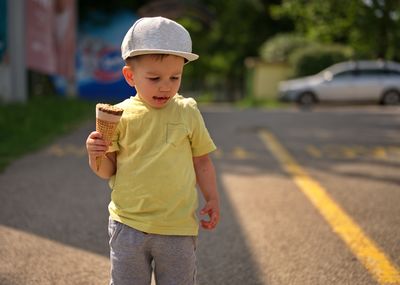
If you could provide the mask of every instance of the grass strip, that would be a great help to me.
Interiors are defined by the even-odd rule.
[[[47,96],[30,99],[26,104],[0,104],[0,172],[3,171],[8,164],[17,158],[25,154],[36,150],[49,143],[58,136],[66,133],[70,131],[80,123],[94,115],[95,103],[73,99],[69,99],[53,96]]]

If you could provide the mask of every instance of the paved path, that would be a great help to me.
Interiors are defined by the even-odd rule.
[[[50,146],[35,153],[26,156],[12,164],[0,176],[0,182],[1,188],[0,195],[2,203],[0,210],[0,284],[20,285],[25,284],[106,284],[108,277],[108,258],[106,225],[107,221],[107,202],[109,193],[106,183],[95,177],[87,167],[84,142],[91,124],[87,124],[78,130],[56,141]]]
[[[57,140],[45,148],[21,158],[10,165],[0,176],[0,201],[3,201],[0,210],[0,285],[33,285],[74,284],[91,285],[108,284],[109,276],[108,242],[107,229],[108,215],[107,208],[110,192],[107,183],[94,175],[88,168],[84,143],[88,134],[94,127],[92,123],[86,123],[74,132]],[[245,237],[241,234],[237,220],[232,218],[235,214],[229,203],[223,202],[228,198],[221,192],[223,213],[228,217],[213,234],[202,232],[199,239],[199,274],[200,284],[260,284],[249,252],[246,248]],[[226,267],[235,268],[235,272],[226,271]],[[240,253],[230,250],[233,245]],[[229,243],[224,242],[229,237]]]
[[[333,198],[388,258],[396,270],[400,266],[399,191],[400,142],[398,133],[400,122],[397,109],[324,109],[313,112],[299,112],[295,110],[265,112],[259,111],[240,111],[227,108],[207,108],[203,114],[219,149],[213,156],[218,174],[218,182],[221,196],[222,220],[217,230],[210,233],[201,230],[198,247],[198,277],[200,285],[289,285],[331,284],[372,285],[381,284],[363,264],[302,192],[259,136],[260,130],[267,130],[276,136],[280,142],[311,176],[320,183]],[[94,127],[93,122],[84,124],[80,128],[38,151],[15,161],[0,176],[0,285],[107,284],[109,277],[107,222],[108,217],[107,208],[110,192],[106,182],[96,177],[88,168],[84,143],[87,135]]]

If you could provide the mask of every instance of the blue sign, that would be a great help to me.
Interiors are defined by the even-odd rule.
[[[135,90],[127,84],[122,74],[122,68],[124,65],[121,55],[120,46],[125,34],[137,18],[135,15],[129,12],[119,12],[112,15],[97,12],[92,14],[79,27],[77,62],[78,93],[80,97],[87,99],[110,101],[120,101],[135,94]]]

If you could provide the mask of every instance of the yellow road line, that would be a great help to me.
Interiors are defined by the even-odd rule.
[[[355,158],[357,157],[357,153],[356,149],[355,149],[352,147],[342,147],[342,152],[345,158],[350,159]]]
[[[400,284],[400,271],[379,248],[363,231],[341,207],[332,199],[324,188],[316,181],[309,176],[306,172],[280,143],[273,134],[265,130],[261,130],[259,135],[265,145],[277,159],[285,170],[290,174],[297,185],[306,196],[319,211],[332,228],[342,239],[347,245],[353,253],[372,275],[381,285]]]
[[[306,148],[306,150],[312,157],[317,158],[321,158],[322,156],[321,151],[319,149],[312,145],[308,145]]]
[[[240,147],[235,147],[233,151],[233,156],[238,159],[246,159],[250,157],[250,154],[244,149]]]
[[[373,154],[374,158],[383,159],[383,160],[387,159],[387,155],[386,151],[384,147],[375,147],[373,151]]]

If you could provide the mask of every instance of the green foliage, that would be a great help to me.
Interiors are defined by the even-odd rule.
[[[352,23],[349,20],[357,9],[358,9],[360,0],[337,1],[333,0],[326,0],[322,1],[318,0],[310,0],[306,1],[302,0],[283,0],[281,5],[277,5],[272,8],[272,13],[274,17],[279,19],[282,18],[287,17],[293,20],[294,22],[296,32],[306,35],[310,39],[325,43],[341,41],[351,27]]]
[[[268,62],[286,62],[290,63],[293,69],[293,73],[294,77],[310,75],[314,74],[335,63],[353,58],[353,53],[351,48],[342,45],[324,44],[309,40],[299,35],[290,33],[286,33],[284,34],[279,34],[264,43],[260,50],[260,54],[263,59]]]
[[[269,13],[269,6],[274,3],[279,3],[279,0],[271,1],[251,0],[253,1],[243,0],[232,1],[218,0],[205,0],[201,2],[203,6],[212,13],[214,17],[208,26],[200,26],[195,23],[196,19],[186,17],[182,19],[178,19],[189,31],[192,37],[194,52],[199,54],[201,58],[192,65],[190,63],[185,69],[184,84],[188,87],[187,81],[200,80],[203,84],[199,88],[224,91],[227,100],[234,101],[234,94],[243,90],[245,69],[244,62],[245,58],[258,55],[258,50],[260,46],[265,40],[279,31],[287,29],[285,25],[286,20],[276,20],[272,19]]]
[[[71,99],[70,100],[47,96],[49,97],[34,98],[25,104],[16,104],[0,105],[0,141],[0,172],[10,162],[23,154],[33,151],[48,143],[58,135],[62,134],[72,129],[78,123],[94,115],[95,109],[95,104]]]
[[[324,43],[341,43],[351,46],[359,57],[368,58],[374,58],[378,57],[383,58],[400,60],[400,51],[397,47],[400,40],[400,0],[350,0],[346,1],[326,0],[322,1],[318,0],[283,0],[281,5],[276,5],[272,7],[272,14],[275,19],[292,19],[295,26],[295,31],[311,39]]]
[[[335,45],[336,46],[331,46],[315,44],[303,49],[299,49],[291,55],[290,60],[294,70],[294,76],[297,77],[311,75],[315,74],[328,67],[336,63],[343,61],[349,60],[352,56],[352,50],[347,47]]]
[[[287,62],[291,54],[296,50],[300,48],[303,48],[311,44],[311,42],[305,38],[299,35],[291,33],[285,34],[279,34],[273,37],[268,40],[261,46],[260,50],[260,54],[261,58],[267,62]]]

